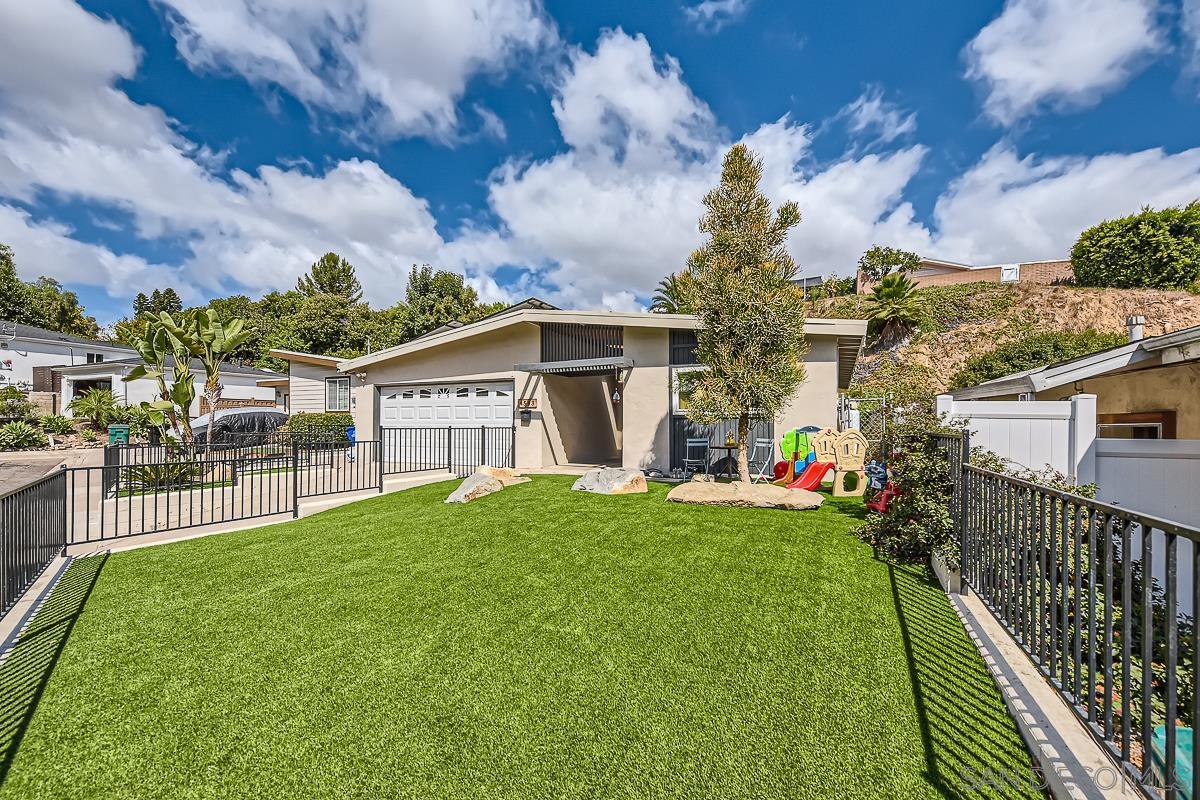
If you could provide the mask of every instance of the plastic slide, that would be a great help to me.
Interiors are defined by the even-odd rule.
[[[796,489],[815,490],[819,488],[825,476],[835,468],[835,464],[831,462],[813,462],[792,482],[785,488]]]

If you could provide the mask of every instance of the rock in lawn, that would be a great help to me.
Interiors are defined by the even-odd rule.
[[[522,483],[529,482],[530,478],[522,476],[514,469],[494,467],[485,465],[477,469],[475,474],[481,474],[489,476],[499,481],[505,487]]]
[[[771,508],[790,510],[806,510],[818,508],[824,500],[818,493],[797,489],[788,489],[767,483],[751,484],[739,482],[725,483],[692,481],[680,484],[671,490],[667,496],[667,500],[682,503],[738,507]]]
[[[610,495],[634,493],[645,493],[647,489],[646,479],[642,471],[636,469],[614,468],[590,469],[573,484],[572,490]]]
[[[697,472],[693,474],[690,480],[696,482],[703,482],[707,483],[711,482],[715,482],[715,477],[709,474]]]
[[[465,503],[495,492],[501,491],[505,486],[499,479],[478,471],[467,478],[446,498],[445,503]]]

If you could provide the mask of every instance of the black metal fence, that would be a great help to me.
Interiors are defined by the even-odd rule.
[[[63,472],[55,473],[0,495],[0,600],[0,616],[8,612],[20,597],[65,547],[66,481]]]
[[[1148,795],[1172,800],[1192,792],[1191,777],[1200,771],[1200,751],[1179,746],[1200,718],[1200,649],[1195,630],[1195,612],[1200,606],[1200,530],[970,465],[968,439],[938,436],[937,445],[947,452],[957,532],[962,551],[963,577],[1090,730],[1122,764],[1131,782]],[[1191,560],[1192,583],[1182,591],[1179,565]]]
[[[448,470],[460,477],[467,476],[480,466],[515,467],[515,427],[482,426],[478,427],[431,427],[385,428],[381,430],[384,475],[435,470]]]

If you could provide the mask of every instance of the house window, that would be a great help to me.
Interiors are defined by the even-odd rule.
[[[1176,439],[1176,412],[1172,410],[1165,411],[1097,414],[1097,437],[1109,439]]]
[[[475,391],[476,397],[487,397],[488,393],[487,389],[482,387],[478,387]]]
[[[335,412],[344,412],[350,410],[350,379],[346,377],[326,378],[326,411]]]
[[[671,410],[674,415],[682,415],[686,413],[687,405],[687,397],[686,392],[681,391],[681,384],[680,375],[683,373],[692,372],[707,369],[705,366],[683,366],[671,368]]]
[[[104,355],[100,353],[86,353],[86,364],[93,364],[102,363],[104,360]]]
[[[456,397],[461,398],[465,398],[469,397],[469,387],[459,387],[456,391]]]

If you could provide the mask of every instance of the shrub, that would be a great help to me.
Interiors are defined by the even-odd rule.
[[[884,556],[894,561],[927,563],[935,551],[950,567],[957,568],[962,557],[952,539],[953,525],[949,512],[949,504],[951,488],[946,455],[935,447],[931,436],[923,435],[901,436],[894,441],[896,450],[889,464],[890,478],[903,493],[893,499],[887,514],[872,513],[854,533]]]
[[[57,415],[47,415],[40,417],[39,422],[40,427],[47,433],[59,436],[65,436],[74,432],[74,426],[71,420],[65,416]]]
[[[81,395],[75,398],[68,404],[68,408],[77,416],[86,419],[95,429],[102,429],[113,420],[114,416],[119,413],[116,397],[110,390],[102,389],[89,389]]]
[[[81,432],[81,436],[84,442],[90,444],[96,442],[98,438],[95,430],[91,428],[84,428]]]
[[[847,277],[827,276],[820,285],[809,289],[808,295],[811,301],[823,300],[838,297],[854,295],[856,291],[856,281],[854,276]]]
[[[117,406],[109,419],[109,423],[120,423],[129,425],[131,437],[146,438],[149,434],[151,423],[149,410],[141,406]]]
[[[1082,286],[1128,288],[1186,289],[1200,282],[1200,202],[1192,202],[1186,206],[1154,210],[1147,207],[1137,214],[1102,222],[1084,231],[1072,248],[1071,259],[1077,283]]]
[[[158,490],[186,488],[202,484],[205,468],[204,463],[194,460],[182,460],[176,462],[134,466],[121,470],[120,474],[122,488],[133,491]]]
[[[28,399],[26,394],[15,386],[0,387],[0,418],[19,419],[25,419],[33,416],[34,406]]]
[[[895,341],[919,324],[923,315],[923,298],[916,294],[915,284],[902,273],[892,273],[884,277],[873,287],[870,305],[870,317],[872,330],[877,330],[881,341]]]
[[[950,385],[955,389],[974,385],[1010,374],[1071,359],[1125,343],[1127,339],[1125,335],[1118,333],[1102,333],[1089,329],[1080,333],[1053,331],[1035,333],[997,347],[989,352],[969,358],[951,380]]]
[[[14,420],[0,427],[0,450],[11,450],[46,446],[47,438],[45,434],[34,426],[22,420]]]
[[[286,428],[288,432],[296,436],[331,439],[346,437],[348,428],[354,424],[352,415],[345,412],[309,413],[301,412],[293,415],[289,418]]]

